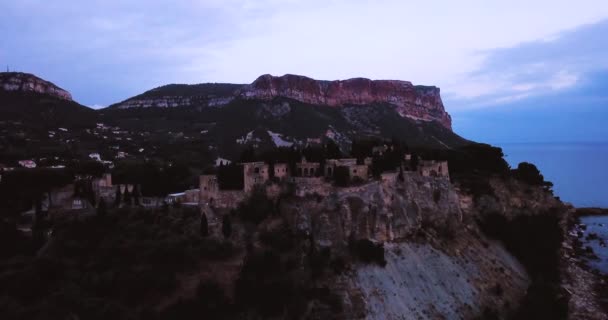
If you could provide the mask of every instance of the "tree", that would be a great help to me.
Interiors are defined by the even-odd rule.
[[[350,183],[350,177],[349,168],[344,166],[339,166],[335,168],[334,175],[334,180],[336,185],[342,187],[347,187]]]
[[[516,170],[514,170],[514,175],[518,180],[522,181],[531,185],[544,185],[544,178],[543,176],[534,164],[529,163],[525,162],[521,162],[518,166]]]
[[[201,215],[200,228],[200,232],[202,237],[207,237],[209,233],[208,228],[208,221],[205,213],[202,213]]]
[[[419,164],[419,156],[417,154],[413,153],[411,155],[411,160],[410,164],[411,170],[416,171]]]
[[[119,207],[122,199],[121,198],[120,186],[117,186],[116,189],[115,197],[115,201],[114,203],[115,207]]]
[[[232,230],[231,220],[230,215],[225,215],[223,216],[222,227],[222,232],[225,238],[227,239],[231,236]]]
[[[102,196],[99,200],[99,203],[97,209],[97,215],[101,217],[106,215],[107,210],[106,205],[106,203],[103,197]]]
[[[135,184],[133,190],[133,194],[132,192],[134,203],[136,206],[140,204],[140,194],[139,185],[137,184]]]
[[[238,214],[241,219],[258,224],[261,222],[273,213],[275,208],[272,200],[268,198],[265,188],[260,186],[256,186],[252,191],[251,196],[245,201],[238,205]]]
[[[131,196],[131,192],[129,192],[128,187],[127,185],[125,188],[123,200],[124,202],[127,206],[131,206],[131,201],[132,197]]]

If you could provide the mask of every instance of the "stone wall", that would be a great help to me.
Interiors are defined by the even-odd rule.
[[[447,161],[426,160],[428,161],[421,161],[418,166],[418,173],[422,176],[427,177],[431,176],[432,177],[449,177],[448,165]]]
[[[303,197],[307,195],[317,194],[326,196],[330,194],[333,188],[331,184],[325,181],[324,177],[294,177],[293,180],[295,184],[296,188],[296,196]]]
[[[240,202],[246,199],[247,193],[241,190],[220,190],[216,195],[216,197],[209,200],[209,205],[213,207],[220,208],[236,208]]]

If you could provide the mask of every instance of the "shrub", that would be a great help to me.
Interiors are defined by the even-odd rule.
[[[245,221],[252,222],[258,224],[269,216],[275,211],[274,204],[271,199],[269,199],[263,186],[254,188],[250,197],[238,206],[237,213],[241,219]]]
[[[375,263],[383,267],[387,264],[384,256],[384,249],[383,244],[376,244],[371,241],[367,239],[361,239],[357,240],[351,240],[349,244],[351,249],[355,256],[361,261],[365,263]]]

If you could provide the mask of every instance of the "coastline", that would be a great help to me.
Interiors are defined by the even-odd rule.
[[[593,208],[573,208],[568,212],[567,217],[564,222],[565,236],[562,247],[562,271],[563,269],[562,288],[570,294],[569,311],[570,317],[574,319],[608,319],[608,274],[605,274],[589,265],[587,261],[595,256],[594,252],[589,250],[590,248],[584,246],[582,241],[583,237],[581,222],[580,218],[590,216],[608,216],[608,209],[604,208]]]
[[[576,208],[575,214],[577,217],[590,216],[608,216],[608,208],[594,207],[583,207],[579,208]]]

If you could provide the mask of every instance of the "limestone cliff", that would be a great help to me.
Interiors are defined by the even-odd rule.
[[[451,131],[451,116],[445,111],[441,98],[439,88],[432,86],[415,86],[406,81],[392,80],[373,80],[362,78],[355,78],[346,80],[326,81],[317,80],[303,76],[290,74],[278,77],[267,75],[262,75],[249,85],[213,83],[190,85],[176,84],[159,87],[111,106],[118,109],[157,107],[161,108],[184,107],[197,107],[201,108],[225,106],[238,99],[257,100],[265,102],[278,98],[287,98],[314,105],[335,107],[371,105],[379,103],[391,105],[400,116],[419,121],[435,121]]]
[[[467,195],[461,192],[446,178],[428,178],[405,172],[402,181],[397,174],[385,174],[382,180],[355,187],[335,190],[326,194],[324,190],[311,191],[311,195],[283,203],[281,212],[291,219],[291,224],[298,230],[309,233],[319,247],[326,247],[335,252],[346,247],[349,239],[368,239],[384,243],[386,266],[359,264],[353,270],[335,279],[333,286],[342,296],[346,318],[373,319],[431,319],[474,318],[480,316],[487,306],[503,314],[509,309],[515,307],[524,295],[529,284],[529,278],[524,268],[500,243],[486,239],[477,228],[474,219],[478,207],[467,204]]]
[[[376,103],[388,103],[394,106],[401,116],[423,121],[438,121],[445,127],[451,129],[451,118],[444,108],[440,95],[440,88],[428,86],[414,86],[411,82],[395,80],[372,80],[364,78],[355,78],[346,80],[326,81],[317,80],[303,76],[288,74],[280,77],[269,75],[262,75],[250,85],[244,87],[240,93],[241,97],[252,99],[271,100],[276,97],[286,97],[310,104],[331,106],[360,105]]]
[[[0,74],[0,89],[8,91],[32,92],[49,95],[58,98],[70,101],[72,101],[72,97],[70,93],[52,83],[39,78],[31,74],[14,72],[5,72]]]

